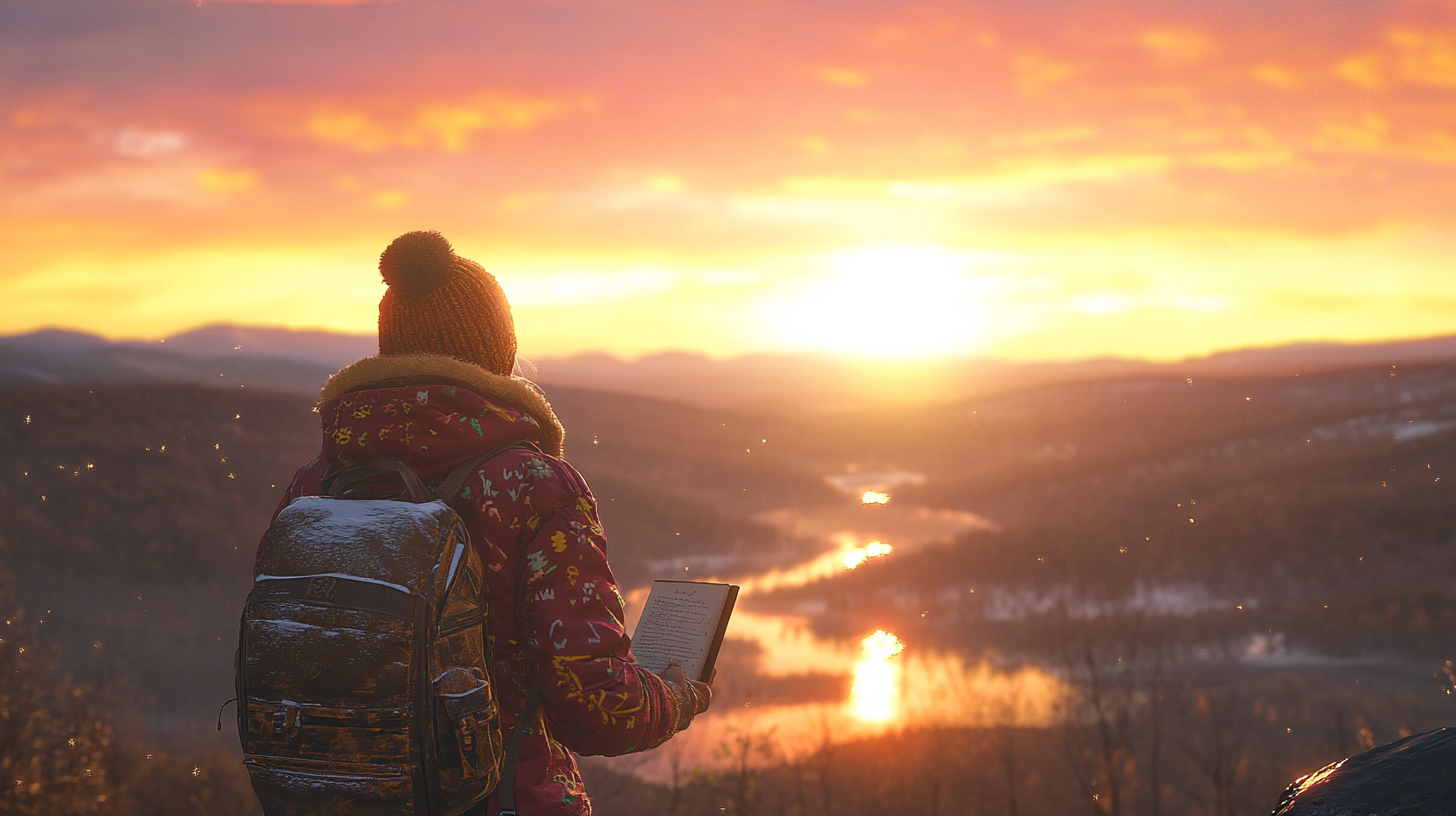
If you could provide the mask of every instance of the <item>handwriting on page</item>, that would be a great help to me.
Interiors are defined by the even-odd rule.
[[[654,593],[650,598],[633,639],[632,651],[641,665],[657,673],[665,670],[672,659],[679,660],[688,676],[696,676],[713,638],[722,601],[707,597],[696,587],[683,587]]]

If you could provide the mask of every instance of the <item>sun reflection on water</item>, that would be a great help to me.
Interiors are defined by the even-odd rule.
[[[674,773],[670,755],[683,767],[708,770],[723,765],[723,746],[753,743],[764,748],[749,761],[756,766],[806,757],[826,746],[918,728],[1048,727],[1058,721],[1069,690],[1063,680],[1038,665],[1003,666],[950,651],[904,643],[885,629],[847,639],[821,631],[819,624],[828,611],[809,602],[795,610],[762,597],[776,591],[834,579],[875,559],[916,552],[971,530],[997,531],[996,524],[973,514],[897,503],[887,506],[856,504],[783,509],[761,513],[756,520],[773,525],[791,538],[818,538],[826,547],[805,561],[746,576],[721,576],[740,585],[739,601],[728,627],[727,638],[755,644],[757,664],[720,679],[716,691],[724,695],[687,730],[672,739],[670,752],[651,752],[611,761],[641,778],[664,782]],[[793,702],[756,698],[760,681],[771,688],[777,678],[827,676],[846,679],[847,692],[813,701]],[[644,586],[629,594],[627,628],[633,628],[649,590]],[[853,495],[880,485],[856,485]]]
[[[862,548],[856,547],[844,552],[843,557],[843,562],[845,570],[852,570],[863,564],[869,559],[888,555],[894,549],[891,545],[878,541],[872,541]]]
[[[850,678],[850,693],[839,700],[777,704],[725,705],[720,700],[670,743],[683,767],[710,769],[722,766],[722,745],[749,738],[773,747],[751,761],[759,766],[807,757],[827,744],[838,744],[906,729],[1008,726],[1044,728],[1058,722],[1069,690],[1062,679],[1038,666],[1004,667],[933,649],[904,648],[897,637],[881,630],[857,642],[820,636],[806,617],[743,610],[735,611],[729,627],[729,638],[754,642],[760,650],[754,675],[767,678],[812,674],[840,675]],[[672,772],[667,752],[653,751],[616,761],[623,770],[656,782],[668,782]]]
[[[861,720],[881,723],[890,721],[896,716],[900,682],[900,666],[891,660],[904,651],[904,646],[898,637],[880,628],[862,640],[863,657],[855,667],[850,695],[850,703],[853,714]]]
[[[740,579],[740,597],[757,593],[765,593],[780,589],[803,586],[810,583],[832,577],[846,570],[853,570],[872,558],[884,557],[893,551],[893,546],[875,539],[859,547],[853,534],[843,533],[835,537],[838,547],[804,563],[787,569],[776,569],[750,578]]]

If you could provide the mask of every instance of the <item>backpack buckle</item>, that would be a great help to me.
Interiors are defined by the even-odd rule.
[[[474,732],[477,726],[476,718],[472,715],[460,719],[458,724],[460,732],[461,742],[464,748],[472,748],[473,744]]]
[[[275,734],[280,734],[288,730],[292,726],[300,725],[301,713],[299,704],[289,701],[282,702],[283,709],[273,713],[272,718],[272,726]]]

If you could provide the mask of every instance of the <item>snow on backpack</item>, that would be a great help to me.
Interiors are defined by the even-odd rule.
[[[457,816],[485,799],[500,783],[502,813],[514,813],[513,770],[528,728],[517,727],[504,751],[485,624],[490,609],[481,563],[458,515],[443,500],[458,495],[465,477],[508,445],[471,458],[432,490],[409,468],[394,460],[349,468],[324,479],[325,497],[299,497],[280,513],[264,537],[254,586],[243,609],[236,666],[238,728],[246,766],[266,816]],[[392,499],[362,498],[389,473],[405,483],[406,492]],[[535,693],[520,723],[536,720]]]

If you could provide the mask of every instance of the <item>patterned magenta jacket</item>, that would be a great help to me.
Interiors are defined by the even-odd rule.
[[[499,376],[450,357],[424,354],[369,357],[340,370],[324,387],[320,404],[323,439],[321,456],[297,472],[277,511],[299,496],[317,495],[326,469],[394,458],[413,468],[427,481],[439,479],[472,456],[510,442],[534,442],[542,451],[514,448],[488,461],[466,480],[460,499],[450,503],[460,513],[484,565],[493,609],[488,625],[505,735],[509,734],[524,707],[528,688],[541,689],[543,720],[525,744],[515,782],[521,816],[578,816],[592,811],[572,752],[587,755],[618,755],[653,748],[669,739],[678,720],[677,700],[659,677],[635,664],[624,624],[624,604],[607,560],[606,541],[593,498],[581,476],[562,459],[563,430],[547,402],[522,380]],[[499,806],[493,794],[486,812],[496,815]]]

